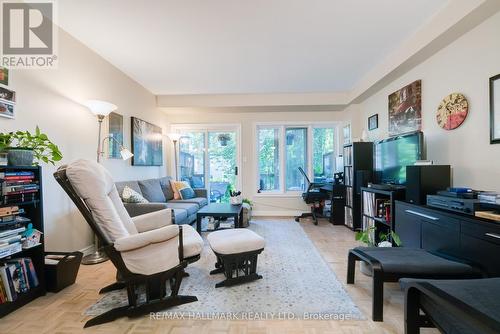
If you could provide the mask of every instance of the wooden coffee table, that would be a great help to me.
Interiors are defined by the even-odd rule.
[[[241,204],[237,205],[233,205],[228,203],[210,203],[201,209],[197,213],[197,218],[196,227],[197,231],[201,234],[201,222],[203,217],[233,217],[235,224],[235,228],[238,228],[242,226],[242,221],[243,217],[242,212],[243,207]]]

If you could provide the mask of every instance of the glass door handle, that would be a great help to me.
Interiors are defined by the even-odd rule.
[[[237,175],[238,175],[238,167],[235,167],[234,170],[234,174]]]

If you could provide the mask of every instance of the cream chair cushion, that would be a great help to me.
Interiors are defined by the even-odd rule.
[[[262,249],[265,247],[265,241],[262,237],[250,230],[244,229],[229,229],[225,230],[217,231],[210,233],[207,237],[210,246],[215,253],[223,255],[235,254],[254,251]]]

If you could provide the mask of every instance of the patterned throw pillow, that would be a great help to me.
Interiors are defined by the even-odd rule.
[[[171,187],[174,193],[174,199],[177,200],[182,199],[180,194],[179,191],[187,187],[190,187],[188,183],[183,181],[179,181],[171,180],[170,183],[171,183]]]
[[[191,199],[196,197],[196,195],[194,191],[191,187],[186,187],[184,188],[179,190],[180,195],[183,200],[187,199]]]
[[[128,203],[149,203],[142,195],[134,190],[127,186],[125,186],[122,193],[122,198],[123,202]]]

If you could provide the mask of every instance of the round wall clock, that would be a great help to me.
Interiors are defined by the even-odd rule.
[[[436,116],[438,125],[442,128],[446,130],[452,130],[457,128],[463,123],[467,116],[468,112],[468,102],[466,98],[463,94],[457,93],[453,93],[444,98],[438,107]]]

